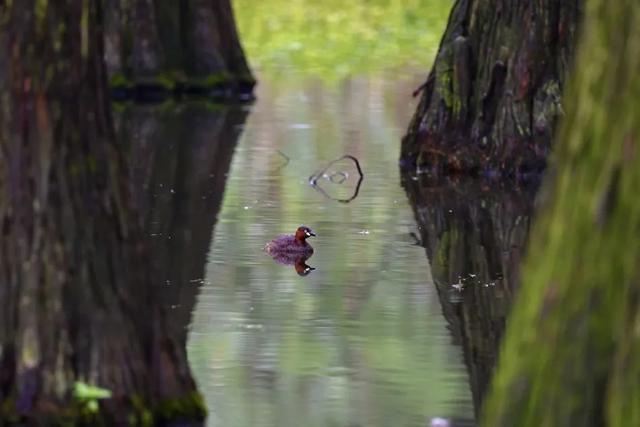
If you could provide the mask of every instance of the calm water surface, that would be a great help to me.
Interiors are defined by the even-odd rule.
[[[424,248],[416,245],[417,224],[399,180],[397,163],[399,143],[415,105],[410,92],[419,85],[422,75],[390,75],[350,79],[331,87],[314,80],[293,78],[279,85],[259,77],[258,100],[252,107],[231,162],[222,204],[210,242],[203,276],[188,279],[200,285],[188,330],[187,349],[192,371],[209,407],[209,426],[426,426],[432,417],[473,418],[472,401],[461,348],[454,343],[442,312]],[[316,252],[306,263],[315,268],[307,277],[299,276],[292,266],[276,264],[261,248],[278,234],[291,233],[302,223],[314,229],[318,235],[310,241]],[[358,184],[357,170],[350,161],[339,161],[323,173],[317,182],[322,191],[309,186],[309,177],[346,153],[359,159],[364,175],[358,196],[348,204],[337,200],[352,198]]]

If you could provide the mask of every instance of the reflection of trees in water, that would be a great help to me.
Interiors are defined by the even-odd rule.
[[[221,426],[235,420],[238,425],[255,425],[257,416],[264,425],[297,425],[291,421],[308,417],[306,425],[424,425],[432,415],[468,413],[467,397],[455,392],[464,389],[463,371],[454,387],[442,380],[440,368],[444,365],[459,368],[457,363],[445,363],[449,358],[445,347],[434,341],[429,329],[434,326],[431,300],[425,297],[423,283],[417,283],[411,291],[400,285],[399,276],[407,274],[400,263],[398,269],[382,282],[375,269],[398,254],[398,247],[387,247],[369,267],[350,269],[341,274],[341,282],[334,286],[329,281],[291,280],[295,290],[257,264],[250,273],[232,268],[241,277],[237,282],[220,280],[202,288],[190,338],[190,359],[204,393]],[[363,259],[361,254],[350,251],[338,254],[337,259],[345,264]],[[400,249],[399,259],[407,259],[404,250],[414,253],[416,249],[407,245]],[[333,272],[324,266],[310,277]],[[444,329],[439,321],[435,329]],[[223,225],[216,233],[224,232]]]
[[[518,283],[518,272],[530,224],[536,185],[518,188],[509,184],[503,186],[475,181],[437,183],[405,176],[403,182],[415,214],[420,231],[420,239],[427,252],[434,280],[445,317],[449,324],[454,340],[462,346],[471,386],[476,414],[479,412],[491,375],[496,363],[500,341],[504,332],[506,317]]]
[[[129,146],[129,153],[136,190],[136,199],[142,207],[146,232],[150,238],[152,264],[159,275],[155,288],[164,306],[169,310],[170,325],[174,327],[184,349],[186,334],[198,289],[203,282],[206,258],[218,212],[221,206],[227,176],[236,144],[247,115],[247,111],[239,107],[224,107],[196,103],[179,105],[167,110],[161,107],[135,106],[129,107],[117,116],[120,139]]]

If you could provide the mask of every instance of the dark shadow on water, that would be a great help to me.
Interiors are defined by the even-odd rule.
[[[482,180],[441,181],[426,177],[406,175],[401,179],[413,209],[419,230],[420,244],[425,247],[440,302],[454,341],[462,347],[477,418],[497,361],[500,341],[503,335],[509,309],[518,286],[519,269],[523,256],[531,221],[538,184],[518,185],[511,182],[501,184]]]
[[[248,113],[247,107],[238,106],[220,106],[203,103],[191,103],[166,106],[130,105],[115,115],[121,143],[129,144],[129,154],[134,177],[136,198],[144,213],[145,228],[150,240],[152,262],[158,274],[157,292],[163,305],[168,309],[168,322],[185,346],[188,327],[198,291],[204,280],[206,259],[214,228],[222,202],[228,173],[237,142]]]

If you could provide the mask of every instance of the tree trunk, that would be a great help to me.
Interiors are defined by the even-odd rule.
[[[556,119],[562,111],[560,97],[571,59],[582,1],[543,0],[514,2],[505,0],[456,0],[433,67],[427,80],[421,88],[422,96],[407,133],[402,142],[401,161],[403,167],[437,174],[464,173],[486,175],[516,175],[539,171],[544,167]]]
[[[478,418],[496,363],[499,346],[503,335],[508,311],[518,286],[520,263],[528,233],[537,185],[517,188],[467,180],[460,182],[432,181],[423,176],[419,181],[405,176],[402,182],[414,211],[420,234],[420,242],[426,249],[439,299],[455,343],[461,345],[469,376],[475,413]]]
[[[132,98],[140,100],[160,100],[171,94],[199,94],[221,99],[250,99],[255,81],[247,64],[237,33],[230,0],[186,0],[182,1],[168,0],[101,0],[106,3],[105,20],[105,60],[111,85],[116,88],[115,94],[119,98]]]
[[[185,350],[168,331],[165,314],[155,296],[152,275],[142,232],[140,216],[136,213],[124,158],[114,140],[103,62],[101,3],[75,0],[52,2],[26,0],[0,3],[0,50],[8,55],[0,55],[0,222],[0,299],[3,304],[0,327],[0,416],[4,421],[35,425],[77,424],[112,425],[168,423],[172,420],[203,420],[205,410],[187,366]],[[105,389],[92,392],[90,385]]]
[[[553,174],[546,184],[547,202],[533,228],[527,259],[523,268],[523,284],[513,309],[500,358],[500,363],[484,413],[483,426],[640,426],[640,338],[640,251],[637,240],[640,223],[640,203],[637,193],[640,183],[640,155],[638,148],[640,117],[637,101],[640,96],[640,12],[636,1],[628,0],[587,0],[586,19],[576,61],[576,71],[566,95],[567,112],[560,129],[552,163]]]

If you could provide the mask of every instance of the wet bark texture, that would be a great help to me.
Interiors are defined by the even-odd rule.
[[[583,0],[564,1],[560,0],[526,1],[516,2],[504,0],[456,0],[433,67],[421,90],[421,99],[407,133],[402,142],[401,163],[404,167],[434,174],[464,173],[490,175],[513,175],[540,171],[545,165],[556,120],[562,112],[561,95],[572,57]]]
[[[134,104],[116,114],[118,139],[128,146],[136,197],[140,202],[144,216],[144,229],[150,240],[150,250],[154,270],[158,272],[157,293],[161,303],[168,311],[169,324],[183,347],[186,343],[188,328],[198,292],[204,282],[206,262],[218,213],[221,207],[228,173],[236,144],[247,115],[246,111],[236,107],[221,107],[213,109],[203,103],[179,104],[172,109]]]
[[[8,54],[0,57],[0,219],[2,234],[0,241],[0,369],[0,416],[3,424],[20,423],[31,425],[86,424],[92,425],[163,424],[203,420],[205,410],[189,371],[184,348],[168,331],[166,316],[155,295],[153,278],[142,233],[142,223],[134,205],[125,158],[115,144],[103,62],[100,3],[72,0],[53,2],[26,0],[0,3],[0,50]],[[78,385],[92,385],[109,390],[113,397],[97,401],[78,392]]]
[[[105,60],[107,64],[108,75],[116,97],[148,101],[161,100],[172,94],[185,95],[196,94],[221,99],[250,99],[255,81],[248,67],[238,36],[230,0],[102,0],[105,4]]]
[[[478,416],[488,389],[490,379],[496,366],[499,347],[503,335],[510,306],[518,287],[520,265],[528,234],[537,186],[518,187],[504,186],[470,180],[454,182],[448,180],[432,181],[423,176],[419,181],[405,175],[403,183],[414,212],[420,232],[419,240],[426,250],[441,305],[455,343],[462,347],[464,359],[468,371],[476,417]]]
[[[532,229],[531,240],[523,270],[523,283],[512,312],[490,398],[486,401],[483,426],[623,426],[640,425],[640,338],[640,251],[637,240],[640,223],[640,206],[637,190],[640,186],[640,155],[638,148],[640,117],[637,101],[640,96],[640,10],[633,0],[588,0],[583,34],[576,59],[577,72],[570,82],[566,98],[566,115],[561,126],[551,165],[554,174],[547,182],[545,206]]]

